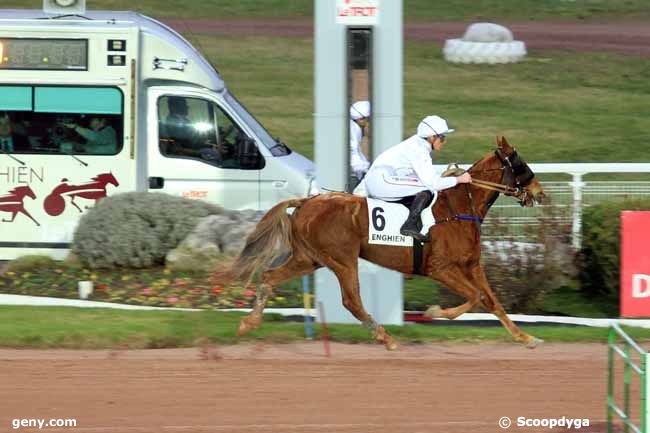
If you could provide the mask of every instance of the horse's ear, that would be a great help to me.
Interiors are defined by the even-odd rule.
[[[506,151],[512,148],[511,147],[505,137],[506,136],[498,135],[497,138],[497,147],[505,151]]]

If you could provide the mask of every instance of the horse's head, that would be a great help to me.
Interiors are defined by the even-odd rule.
[[[532,207],[536,201],[541,204],[543,199],[546,197],[542,186],[537,178],[526,162],[522,159],[516,151],[507,141],[504,136],[497,136],[497,148],[495,151],[495,155],[502,165],[504,172],[502,180],[503,183],[517,190],[514,195],[519,201],[521,206]]]
[[[28,186],[18,186],[9,192],[19,197],[22,198],[26,196],[31,198],[35,200],[36,196],[32,189]]]
[[[109,184],[109,183],[115,186],[119,186],[119,183],[111,172],[107,173],[103,173],[98,175],[94,178],[92,179],[97,181],[102,182],[105,184]]]

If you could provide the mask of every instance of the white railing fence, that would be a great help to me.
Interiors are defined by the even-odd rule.
[[[523,208],[511,198],[500,196],[485,220],[484,237],[488,238],[497,236],[494,232],[495,225],[508,225],[512,229],[508,232],[516,237],[526,238],[526,230],[539,224],[542,219],[549,220],[558,227],[565,227],[570,233],[572,246],[578,250],[581,245],[581,236],[582,214],[584,208],[607,200],[626,198],[637,198],[650,197],[650,163],[588,163],[584,164],[551,163],[547,164],[528,164],[535,174],[542,177],[542,183],[550,203],[532,208]],[[648,174],[647,180],[614,180],[622,174],[635,174]],[[612,180],[585,180],[585,175],[611,174]],[[443,170],[447,166],[437,165],[436,169]],[[460,165],[465,169],[470,165]],[[553,179],[553,175],[557,175],[557,179]]]

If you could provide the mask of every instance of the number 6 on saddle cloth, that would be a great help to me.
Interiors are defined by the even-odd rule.
[[[388,202],[371,198],[367,198],[368,215],[370,220],[368,238],[368,243],[373,244],[388,245],[409,247],[413,247],[413,237],[400,234],[400,229],[408,217],[410,205],[414,196],[409,196],[397,202]],[[434,225],[435,221],[432,208],[436,201],[437,197],[437,192],[428,206],[421,213],[422,226],[421,233],[424,234],[428,233],[430,227]]]

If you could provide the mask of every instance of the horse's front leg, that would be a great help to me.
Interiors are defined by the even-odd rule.
[[[431,277],[446,285],[450,290],[467,299],[465,303],[455,307],[443,309],[438,305],[433,305],[428,308],[424,314],[425,317],[434,318],[442,318],[452,320],[469,311],[480,303],[480,293],[478,289],[466,276],[462,268],[454,266],[446,269],[440,272],[435,272]]]
[[[432,305],[425,311],[424,316],[430,318],[442,318],[452,320],[465,313],[469,312],[474,306],[478,304],[478,301],[469,301],[465,303],[455,307],[443,309],[438,305]]]
[[[32,216],[26,209],[22,209],[21,212],[28,217],[38,226],[40,226],[40,225]]]
[[[78,209],[80,213],[83,213],[82,209],[76,204],[74,200],[76,196],[74,195],[72,195],[71,198],[71,203],[74,207]]]
[[[543,342],[543,340],[530,335],[521,330],[517,325],[512,322],[501,305],[490,287],[489,283],[481,265],[474,267],[471,273],[471,278],[481,292],[481,304],[487,311],[497,316],[497,317],[515,340],[523,344],[528,348],[533,349]]]

